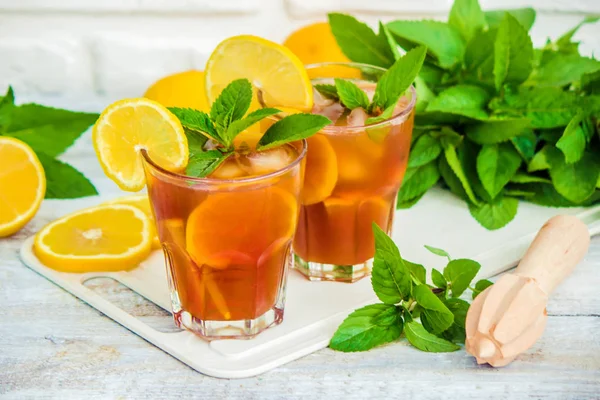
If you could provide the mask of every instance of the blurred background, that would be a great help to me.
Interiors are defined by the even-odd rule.
[[[98,111],[111,102],[120,98],[141,96],[148,87],[159,78],[172,73],[192,69],[202,69],[214,46],[228,36],[244,33],[259,35],[281,43],[294,29],[314,21],[325,21],[327,11],[349,12],[373,25],[378,20],[429,18],[445,20],[451,4],[449,0],[0,0],[0,93],[10,84],[14,87],[18,103],[34,101],[58,107]],[[531,33],[536,46],[542,45],[548,37],[556,37],[574,26],[587,15],[600,14],[600,0],[481,0],[482,9],[532,7],[537,10],[537,19]],[[581,52],[587,55],[600,52],[600,24],[586,25],[576,34],[576,39],[582,41]]]

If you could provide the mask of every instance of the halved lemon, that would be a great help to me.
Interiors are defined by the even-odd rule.
[[[321,202],[331,195],[337,183],[338,177],[338,165],[336,153],[326,136],[319,134],[307,138],[308,150],[306,157],[306,164],[304,177],[304,181],[301,193],[302,204],[309,205]]]
[[[157,81],[147,89],[143,97],[156,101],[167,107],[187,107],[199,110],[206,111],[210,110],[205,91],[205,79],[203,71],[189,70],[164,77]]]
[[[152,160],[165,169],[171,171],[180,171],[187,165],[188,157],[188,147],[187,140],[180,122],[171,112],[157,102],[143,98],[125,99],[112,104],[101,114],[93,129],[93,143],[100,163],[106,175],[114,181],[121,189],[129,191],[139,191],[145,186],[145,179],[140,150],[145,149]]]
[[[151,250],[151,222],[147,215],[138,208],[130,205],[114,205],[103,205],[86,209],[70,214],[48,224],[35,237],[33,250],[37,257],[47,266],[60,271],[69,272],[113,271],[131,269],[135,267],[148,256]]]
[[[156,231],[156,227],[149,199],[146,194],[141,194],[139,195],[133,195],[120,197],[103,203],[103,205],[110,204],[123,204],[135,206],[144,212],[148,216],[152,223],[150,227],[152,238],[152,248],[156,249],[162,247]]]
[[[311,110],[313,103],[313,97],[312,86],[302,62],[286,47],[259,37],[248,35],[242,35],[229,38],[221,42],[215,49],[208,60],[205,72],[207,95],[211,104],[231,81],[238,79],[246,78],[253,84],[255,91],[251,111],[261,107],[257,97],[259,90],[265,105],[272,107],[285,107],[305,111]]]
[[[0,137],[0,158],[2,166],[0,170],[0,237],[6,237],[18,231],[32,219],[38,210],[45,195],[46,183],[44,170],[38,158],[32,149],[22,141],[7,137]]]

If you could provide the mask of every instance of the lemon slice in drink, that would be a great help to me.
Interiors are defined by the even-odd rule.
[[[223,89],[233,80],[245,78],[251,82],[255,89],[251,111],[261,107],[257,95],[259,91],[265,105],[272,107],[284,107],[304,111],[310,111],[313,104],[313,89],[307,73],[301,61],[286,47],[259,37],[248,35],[242,35],[229,38],[220,43],[215,49],[208,60],[205,74],[207,95],[210,103],[214,102]]]

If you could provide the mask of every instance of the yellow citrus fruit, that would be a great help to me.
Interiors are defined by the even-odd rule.
[[[7,137],[0,137],[0,237],[6,237],[16,232],[24,226],[33,218],[40,206],[46,192],[46,182],[44,170],[38,158],[32,149],[22,141]]]
[[[60,271],[71,272],[110,271],[126,270],[134,268],[150,254],[152,240],[150,227],[151,222],[147,215],[138,208],[130,205],[121,205],[113,204],[88,208],[63,217],[47,225],[36,235],[33,250],[37,257],[47,266]]]
[[[143,98],[120,100],[106,108],[100,116],[93,129],[93,143],[100,163],[106,175],[114,181],[121,189],[129,191],[139,191],[145,186],[144,168],[142,163],[141,150],[145,149],[151,159],[163,168],[170,171],[180,171],[186,166],[188,159],[188,147],[187,140],[180,122],[171,112],[157,102]]]
[[[284,45],[288,48],[305,64],[311,64],[328,62],[337,63],[347,63],[351,61],[342,53],[331,31],[329,23],[325,22],[318,22],[303,27],[295,31],[284,41]],[[339,66],[328,66],[309,70],[309,74],[310,78],[328,77],[351,78],[359,78],[361,74],[358,69]]]
[[[166,107],[178,107],[191,108],[204,111],[208,111],[210,108],[207,98],[205,88],[205,79],[203,71],[191,70],[170,75],[159,80],[147,89],[143,97],[156,101]]]
[[[208,60],[205,72],[206,84],[208,99],[212,103],[230,82],[237,79],[246,78],[253,84],[255,91],[251,110],[261,108],[257,95],[260,90],[264,104],[270,107],[284,107],[307,111],[312,110],[313,100],[312,86],[302,62],[286,47],[259,37],[248,35],[242,35],[229,38],[221,42],[215,49]]]
[[[301,193],[301,200],[304,205],[308,205],[318,203],[324,200],[331,195],[336,185],[338,177],[338,166],[336,153],[329,141],[324,135],[318,134],[308,138],[307,143],[308,147],[304,177],[304,181]]]
[[[155,249],[162,247],[156,231],[156,227],[153,214],[148,196],[145,194],[141,194],[139,195],[123,196],[103,203],[103,205],[110,204],[124,204],[134,206],[138,208],[144,212],[148,216],[152,223],[150,227],[152,240],[152,247]]]

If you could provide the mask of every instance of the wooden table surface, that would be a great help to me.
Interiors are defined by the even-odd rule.
[[[73,399],[155,399],[178,398],[248,399],[342,398],[346,399],[419,398],[426,399],[549,398],[600,399],[600,237],[593,239],[589,253],[571,276],[555,292],[548,305],[549,318],[545,333],[538,343],[509,366],[501,369],[478,365],[463,351],[445,354],[422,353],[401,341],[364,353],[345,354],[324,349],[257,377],[238,380],[215,379],[198,373],[135,335],[23,265],[18,257],[19,248],[25,239],[51,220],[65,213],[119,195],[115,185],[103,177],[86,135],[63,158],[82,170],[97,185],[102,196],[74,201],[46,201],[33,221],[16,235],[0,241],[0,398],[15,399],[40,398]],[[143,300],[132,296],[126,290],[109,282],[99,281],[93,286],[129,312],[156,326],[172,327],[170,315]]]

